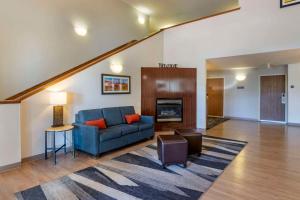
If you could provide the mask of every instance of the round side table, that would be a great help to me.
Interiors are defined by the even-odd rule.
[[[66,144],[66,138],[67,132],[70,132],[72,135],[72,144],[73,158],[75,158],[74,138],[73,132],[74,126],[72,125],[63,125],[65,126],[57,127],[52,127],[48,128],[45,132],[45,159],[48,159],[48,151],[51,150],[53,155],[54,164],[56,164],[56,153],[62,149],[64,149],[64,150],[65,155],[67,153]],[[63,132],[64,136],[64,144],[61,146],[57,148],[56,145],[56,134],[60,132]],[[52,145],[52,147],[48,147],[47,140],[48,133],[52,133],[53,140]]]

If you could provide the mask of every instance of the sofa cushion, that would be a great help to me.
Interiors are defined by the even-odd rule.
[[[131,125],[121,124],[123,125],[118,125],[120,126],[122,131],[122,135],[126,135],[138,132],[139,130],[138,126]]]
[[[120,126],[113,126],[111,127],[110,127],[106,129],[101,129],[99,130],[100,136],[100,142],[102,142],[110,140],[121,137],[122,135],[122,130]]]
[[[134,122],[139,122],[140,120],[140,115],[136,114],[132,114],[134,115],[125,115],[126,122],[129,124],[136,123]]]
[[[134,126],[139,127],[137,128],[141,131],[153,128],[153,124],[149,124],[141,122],[136,122],[138,123],[133,123],[132,126]]]
[[[83,123],[87,121],[96,120],[102,118],[103,118],[102,112],[101,109],[95,109],[91,110],[85,110],[79,111],[78,115],[78,119],[77,117],[79,123]]]
[[[103,108],[102,111],[104,117],[106,121],[107,126],[113,126],[118,125],[123,123],[123,121],[120,109],[117,107],[113,107],[115,108]]]
[[[124,107],[120,107],[121,115],[122,115],[123,123],[127,123],[126,122],[125,116],[127,115],[130,115],[135,114],[135,110],[133,106],[126,106]]]
[[[86,125],[99,127],[97,128],[101,129],[105,129],[107,128],[105,120],[102,118],[101,119],[95,120],[86,121],[85,124]]]

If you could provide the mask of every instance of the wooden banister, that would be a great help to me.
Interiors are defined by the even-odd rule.
[[[200,18],[186,22],[173,26],[163,29],[148,36],[140,40],[134,40],[122,45],[103,54],[93,59],[64,72],[37,85],[23,91],[15,95],[10,97],[3,101],[0,101],[0,104],[15,104],[19,103],[23,100],[45,89],[71,76],[88,68],[93,65],[102,61],[116,54],[121,52],[150,38],[168,29],[183,25],[197,21],[202,20],[221,15],[239,10],[240,10],[240,8],[236,8],[231,10],[212,15],[205,17]]]
[[[214,17],[221,15],[222,15],[236,11],[240,10],[241,8],[242,7],[239,7],[229,10],[218,13],[211,15],[199,18],[185,22],[172,26],[162,29],[163,30],[165,30],[173,28],[187,24],[192,23],[194,22],[203,20]]]
[[[18,104],[22,102],[18,100],[2,100],[4,101],[0,101],[0,104]]]

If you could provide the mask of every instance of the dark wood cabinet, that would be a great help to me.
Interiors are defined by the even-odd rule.
[[[167,98],[176,99],[181,98],[183,101],[183,122],[165,122],[155,123],[156,130],[160,131],[169,130],[173,130],[179,128],[196,128],[196,95],[197,97],[196,89],[197,91],[196,84],[197,72],[196,68],[166,68],[150,67],[146,67],[141,70],[142,83],[141,88],[141,101],[141,110],[143,115],[149,115],[156,116],[156,99]]]

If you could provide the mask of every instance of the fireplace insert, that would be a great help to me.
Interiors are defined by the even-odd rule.
[[[156,121],[159,122],[183,122],[183,101],[184,100],[176,98],[178,99],[157,99],[156,102]]]

